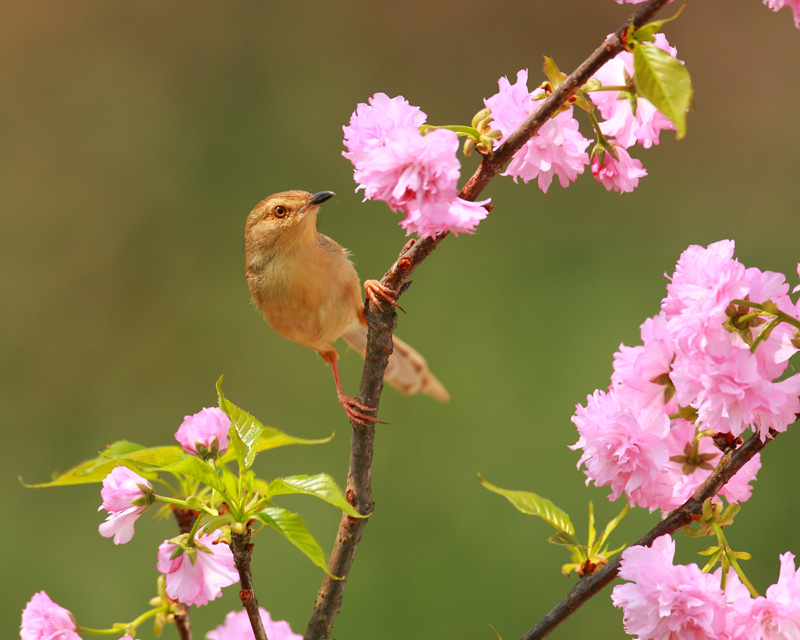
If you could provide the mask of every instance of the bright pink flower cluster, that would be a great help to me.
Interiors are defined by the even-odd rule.
[[[191,416],[186,416],[183,422],[174,436],[186,452],[203,457],[215,457],[224,453],[228,447],[228,435],[231,423],[227,415],[218,408],[205,408]]]
[[[134,534],[134,525],[139,516],[152,504],[154,495],[152,487],[148,481],[126,467],[118,466],[111,471],[102,481],[103,486],[101,490],[102,503],[98,510],[104,509],[110,512],[105,522],[99,525],[99,533],[105,537],[114,537],[114,544],[124,544],[131,540]]]
[[[800,573],[795,569],[794,556],[787,552],[780,557],[780,575],[777,583],[768,588],[766,597],[753,598],[733,570],[729,572],[725,591],[720,587],[721,569],[712,574],[703,573],[696,564],[674,565],[675,543],[666,535],[654,540],[652,547],[633,546],[623,551],[619,576],[628,583],[615,586],[611,595],[614,605],[623,609],[625,631],[641,639],[678,640],[685,638],[715,640],[766,640],[800,637]]]
[[[490,201],[472,202],[459,198],[457,185],[460,175],[460,164],[457,158],[459,143],[457,134],[450,130],[438,129],[423,135],[419,129],[427,117],[418,107],[412,106],[401,95],[390,99],[386,94],[378,93],[369,99],[369,104],[360,103],[352,115],[348,126],[343,127],[346,151],[342,154],[353,163],[358,190],[363,189],[365,199],[385,201],[392,210],[406,212],[408,216],[399,224],[410,233],[416,233],[421,237],[435,236],[448,232],[456,234],[461,232],[472,233],[475,227],[487,214],[485,206]]]
[[[747,429],[754,429],[762,439],[770,438],[770,430],[784,431],[800,411],[800,373],[779,381],[787,367],[789,357],[797,351],[792,342],[794,328],[783,322],[772,329],[767,339],[758,340],[768,321],[749,316],[753,309],[732,301],[770,302],[789,317],[800,318],[800,310],[790,301],[784,275],[746,268],[733,258],[734,242],[722,240],[707,247],[691,246],[681,255],[663,300],[661,314],[645,321],[641,328],[642,346],[621,347],[614,357],[614,370],[609,391],[595,391],[584,406],[578,405],[573,420],[579,432],[579,441],[571,448],[583,450],[578,466],[584,465],[588,482],[610,487],[612,501],[624,494],[632,505],[669,512],[690,497],[710,474],[722,454],[709,437],[697,438],[701,430],[738,437]],[[731,503],[747,501],[751,494],[750,484],[762,464],[756,454],[719,493]],[[680,407],[693,409],[697,416],[695,423],[675,417]]]
[[[178,545],[169,540],[163,542],[158,549],[157,569],[166,575],[166,592],[172,598],[187,605],[202,606],[220,596],[222,588],[234,584],[239,578],[230,548],[224,543],[215,544],[222,532],[217,530],[207,535],[196,535],[195,540],[196,552],[193,559],[188,552],[184,552],[176,557],[172,557]]]
[[[246,610],[230,611],[226,616],[223,624],[206,634],[207,640],[255,640],[255,636],[249,621]],[[268,640],[302,640],[302,636],[293,632],[287,621],[273,621],[268,611],[259,607],[260,615]]]

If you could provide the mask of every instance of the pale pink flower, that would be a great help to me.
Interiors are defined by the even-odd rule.
[[[77,626],[71,612],[52,601],[44,591],[40,591],[33,596],[26,606],[22,613],[20,636],[21,640],[82,640],[76,632]]]
[[[460,164],[456,156],[459,145],[458,137],[453,131],[440,129],[432,131],[423,136],[417,128],[390,131],[386,135],[386,143],[372,150],[363,160],[356,164],[355,179],[364,189],[366,199],[385,201],[393,211],[415,209],[449,204],[457,197],[457,184],[460,174]]]
[[[668,459],[666,440],[669,430],[669,417],[658,407],[646,407],[640,410],[632,410],[622,405],[613,385],[607,393],[598,390],[588,397],[586,408],[578,404],[572,420],[579,432],[579,441],[569,448],[584,450],[577,467],[585,464],[586,483],[593,481],[597,487],[609,485],[612,491],[610,500],[615,500],[624,492],[630,503],[653,510],[660,507],[663,501],[671,496],[671,488],[667,477],[661,472]]]
[[[640,161],[631,157],[627,150],[621,146],[616,146],[615,151],[619,159],[615,159],[611,153],[593,154],[591,161],[591,171],[596,180],[602,184],[609,191],[614,190],[621,193],[626,192],[631,192],[638,186],[639,178],[646,176],[647,172]],[[601,154],[603,157],[603,164],[599,162]]]
[[[732,601],[732,607],[735,613],[733,623],[732,636],[754,640],[775,640],[779,639],[796,640],[800,637],[800,573],[795,569],[794,555],[789,552],[780,555],[780,572],[778,582],[767,589],[765,597],[751,598],[748,593]]]
[[[771,9],[776,12],[785,7],[789,7],[793,14],[794,23],[797,28],[800,28],[800,0],[763,0],[763,3]]]
[[[157,569],[166,575],[166,592],[171,598],[187,605],[202,606],[220,596],[222,588],[236,583],[239,579],[230,548],[225,543],[213,544],[221,535],[221,531],[217,530],[207,535],[195,536],[196,550],[193,563],[189,552],[182,553],[176,557],[171,557],[177,545],[169,540],[163,542],[158,549]]]
[[[714,444],[710,437],[701,438],[697,444],[697,455],[703,457],[705,464],[694,466],[689,474],[685,473],[683,461],[677,462],[674,458],[682,458],[686,456],[687,450],[692,451],[693,441],[697,430],[694,424],[681,420],[675,420],[672,425],[666,441],[668,446],[670,459],[666,464],[663,471],[670,474],[672,481],[672,496],[663,502],[660,508],[665,515],[688,500],[713,471],[719,462],[722,453]],[[718,495],[724,497],[730,504],[746,502],[752,494],[752,487],[750,483],[754,481],[761,466],[760,452],[749,461],[723,486]]]
[[[342,154],[355,165],[368,155],[371,151],[384,145],[388,132],[400,130],[416,130],[419,134],[419,128],[425,121],[428,116],[417,107],[412,106],[401,95],[391,99],[385,93],[377,93],[368,100],[369,104],[359,103],[350,120],[349,126],[343,127],[344,141],[347,151]]]
[[[205,635],[208,640],[255,640],[246,610],[228,612],[223,623]],[[268,611],[259,606],[259,612],[268,640],[302,640],[302,635],[293,633],[288,621],[273,621]]]
[[[228,447],[228,436],[231,423],[227,415],[218,408],[205,408],[191,416],[186,416],[178,431],[174,434],[176,438],[186,452],[203,457],[215,457],[224,453]]]
[[[503,174],[527,182],[537,178],[539,186],[546,193],[554,176],[558,176],[561,187],[567,187],[579,174],[583,173],[585,165],[589,163],[589,156],[585,151],[590,142],[581,134],[571,108],[546,121],[539,130],[514,156]],[[492,113],[492,127],[502,132],[502,138],[495,143],[500,145],[532,113],[537,109],[540,103],[535,100],[536,96],[528,91],[527,85],[528,71],[523,69],[517,73],[517,82],[512,86],[507,77],[499,78],[499,92],[483,101]]]
[[[619,576],[628,582],[614,587],[611,598],[614,605],[623,609],[625,632],[643,639],[656,638],[660,640],[722,640],[725,636],[728,607],[725,594],[720,587],[719,578],[708,574],[704,574],[696,564],[673,565],[675,544],[668,534],[656,539],[651,547],[632,546],[622,552]]]
[[[407,230],[407,234],[416,233],[421,237],[437,236],[446,230],[456,235],[461,232],[466,233],[473,233],[476,225],[487,216],[488,211],[484,205],[488,204],[489,200],[474,202],[464,200],[456,197],[452,202],[420,208],[410,207],[406,218],[399,224]]]
[[[123,544],[131,540],[134,534],[134,526],[135,522],[154,500],[152,485],[144,478],[124,466],[117,466],[102,481],[103,486],[101,490],[102,503],[98,510],[106,509],[109,513],[105,522],[99,525],[99,533],[105,537],[114,537],[114,544]]]
[[[126,635],[122,637],[118,640],[134,640],[134,638],[133,637],[129,635]]]
[[[663,313],[646,320],[641,326],[641,336],[644,344],[634,347],[627,347],[621,344],[619,351],[614,354],[614,370],[610,380],[618,387],[617,391],[625,405],[635,410],[650,406],[660,407],[665,413],[670,414],[678,411],[678,405],[674,398],[674,390],[669,379],[672,362],[675,356],[675,346]]]
[[[590,98],[597,106],[604,120],[599,125],[604,136],[615,138],[619,144],[626,148],[638,143],[647,148],[659,143],[659,135],[662,130],[671,130],[675,128],[672,122],[645,98],[639,96],[636,101],[636,113],[632,111],[631,103],[626,96],[616,91],[593,91]],[[603,86],[612,87],[626,86],[634,73],[632,52],[623,51],[603,66],[594,76]],[[665,36],[659,33],[655,35],[655,40],[651,43],[676,58],[677,50],[669,45]]]

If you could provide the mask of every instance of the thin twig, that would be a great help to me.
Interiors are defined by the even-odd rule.
[[[176,613],[174,618],[176,627],[180,640],[192,640],[192,633],[189,606],[181,605],[180,613]],[[173,505],[173,512],[179,527],[180,533],[185,534],[190,532],[199,514],[199,512],[188,509],[178,508]]]
[[[647,22],[668,0],[649,0],[579,66],[493,154],[485,157],[478,169],[461,191],[460,198],[474,201],[493,178],[499,173],[512,157],[567,100],[604,64],[623,50],[622,36],[632,22],[638,26]],[[342,579],[336,581],[325,575],[303,640],[323,640],[329,637],[333,623],[340,609],[345,585],[361,535],[368,519],[353,519],[343,515],[329,564],[329,571]],[[396,314],[391,304],[384,311],[371,302],[367,306],[368,339],[365,363],[358,400],[367,406],[378,408],[385,370],[392,351],[392,333],[396,325]],[[353,424],[350,465],[347,488],[348,501],[363,515],[370,514],[374,507],[371,494],[371,467],[373,451],[374,427]],[[414,271],[447,234],[423,239],[406,248],[381,280],[382,284],[392,290],[402,293],[403,286]]]
[[[661,535],[673,533],[693,521],[702,511],[702,505],[709,498],[713,497],[730,479],[737,471],[765,446],[757,432],[738,448],[723,455],[716,469],[694,494],[683,504],[633,545],[649,546]],[[616,577],[620,567],[620,557],[619,556],[596,573],[582,578],[558,604],[523,636],[520,640],[538,640],[545,637],[581,606]]]
[[[250,563],[253,546],[250,542],[251,532],[249,525],[244,533],[231,532],[231,540],[230,547],[234,558],[234,562],[240,577],[240,588],[239,597],[246,612],[256,640],[268,640],[260,615],[258,603],[255,595],[250,567]]]

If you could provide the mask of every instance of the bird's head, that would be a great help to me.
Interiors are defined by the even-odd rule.
[[[286,244],[307,237],[311,239],[316,238],[316,221],[319,205],[336,195],[331,191],[321,191],[313,194],[299,189],[272,194],[257,204],[248,216],[245,231],[245,242],[246,250],[253,249],[270,252],[277,251]]]

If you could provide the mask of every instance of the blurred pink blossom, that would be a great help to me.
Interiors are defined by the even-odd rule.
[[[614,158],[612,154],[607,152],[603,154],[603,164],[599,160],[601,154],[594,154],[591,161],[591,171],[596,180],[602,184],[609,191],[614,190],[620,192],[631,192],[638,186],[639,178],[646,176],[647,172],[640,161],[631,157],[624,147],[616,146],[615,150],[619,159]]]
[[[789,7],[793,14],[794,23],[797,28],[800,28],[800,0],[763,0],[763,3],[772,10],[777,12],[784,7]]]
[[[185,451],[191,454],[198,455],[204,458],[210,456],[215,457],[224,453],[228,447],[228,435],[231,424],[227,415],[218,408],[205,408],[192,416],[185,416],[184,421],[174,435]]]
[[[503,174],[528,182],[537,178],[540,189],[545,193],[556,175],[562,187],[567,187],[579,174],[583,173],[585,165],[589,164],[589,157],[585,150],[590,142],[580,133],[578,123],[573,116],[572,107],[544,123],[535,136],[528,140],[514,156]],[[503,137],[495,144],[500,145],[532,113],[537,109],[540,102],[535,100],[536,94],[529,92],[527,86],[528,70],[519,70],[515,85],[511,84],[507,77],[499,78],[499,92],[483,101],[492,113],[492,127],[500,131]]]
[[[236,583],[239,579],[230,548],[225,543],[213,544],[221,535],[221,531],[217,530],[210,534],[195,536],[197,547],[193,563],[188,552],[184,552],[174,558],[171,557],[176,548],[176,544],[168,540],[163,542],[158,549],[157,569],[166,575],[166,592],[171,598],[187,605],[202,606],[220,596],[222,588]]]
[[[144,512],[153,501],[153,490],[151,484],[144,478],[124,466],[117,466],[102,481],[103,486],[101,490],[102,503],[98,510],[106,509],[109,513],[105,522],[99,525],[99,533],[105,537],[114,537],[114,544],[124,544],[131,540],[134,534],[134,525],[139,516]]]
[[[255,640],[246,610],[228,612],[223,623],[205,635],[208,640]],[[287,621],[273,621],[268,611],[259,606],[259,612],[268,640],[302,640],[302,635],[293,633]]]
[[[33,596],[26,606],[22,613],[20,640],[81,640],[80,636],[76,633],[77,625],[71,613],[66,609],[53,602],[43,590]]]

